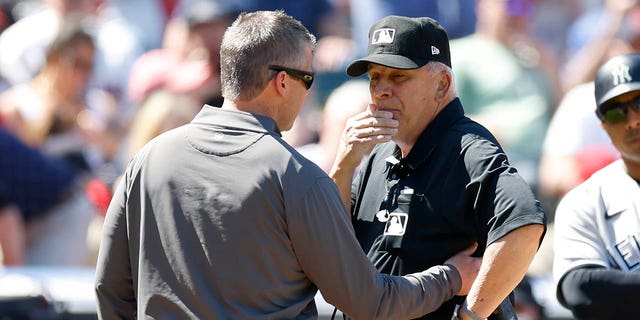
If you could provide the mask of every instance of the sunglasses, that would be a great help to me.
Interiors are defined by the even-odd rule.
[[[614,103],[609,106],[604,110],[600,112],[600,118],[604,121],[611,124],[621,122],[626,120],[628,111],[628,108],[632,108],[636,112],[640,112],[640,95],[632,100],[627,102],[618,103]]]
[[[308,91],[311,87],[314,79],[314,73],[297,69],[291,68],[275,65],[270,65],[269,68],[270,70],[279,71],[277,72],[284,71],[292,77],[302,81],[305,85]]]

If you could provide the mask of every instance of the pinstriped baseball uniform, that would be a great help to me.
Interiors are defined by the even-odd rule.
[[[562,199],[557,208],[555,227],[554,246],[554,263],[553,272],[557,283],[571,270],[580,267],[591,265],[627,271],[635,271],[640,270],[640,188],[637,182],[626,173],[622,160],[618,160],[597,172],[585,182],[571,191]]]

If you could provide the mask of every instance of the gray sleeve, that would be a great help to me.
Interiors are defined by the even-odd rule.
[[[116,190],[108,209],[104,223],[102,236],[96,269],[95,287],[97,298],[98,319],[135,319],[136,307],[136,298],[134,290],[129,258],[129,249],[127,241],[127,234],[125,182],[123,178]]]
[[[359,245],[338,193],[337,188],[329,178],[322,178],[308,188],[298,208],[288,211],[287,216],[288,227],[293,247],[303,271],[320,290],[327,301],[355,319],[415,318],[435,310],[445,301],[453,297],[461,287],[461,280],[457,270],[448,266],[437,266],[425,271],[401,277],[379,274],[368,259]]]

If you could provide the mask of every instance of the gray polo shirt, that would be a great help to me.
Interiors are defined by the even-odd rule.
[[[191,123],[163,134],[147,144],[128,166],[107,213],[97,267],[96,286],[100,319],[135,318],[174,319],[317,319],[314,297],[319,288],[325,299],[356,319],[410,318],[432,311],[455,294],[461,286],[459,274],[448,266],[432,268],[426,271],[400,277],[379,274],[360,248],[335,185],[325,173],[283,141],[274,120],[266,117],[205,106]]]

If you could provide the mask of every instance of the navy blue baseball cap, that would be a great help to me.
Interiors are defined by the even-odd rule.
[[[446,32],[442,26],[434,19],[427,17],[414,18],[391,15],[379,20],[369,30],[369,43],[366,57],[354,61],[347,68],[347,74],[353,77],[359,76],[367,72],[369,62],[397,69],[415,69],[423,66],[432,61],[438,61],[451,67],[449,40]]]
[[[597,111],[601,112],[603,107],[612,99],[627,92],[640,90],[640,54],[626,54],[613,57],[604,63],[598,70],[595,79],[595,95],[596,103],[598,107]]]

